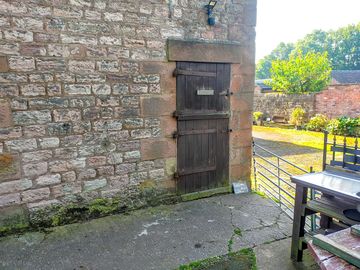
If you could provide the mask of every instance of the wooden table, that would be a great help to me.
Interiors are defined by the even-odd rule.
[[[355,266],[350,264],[344,260],[325,250],[315,245],[311,241],[307,244],[310,252],[322,270],[340,270],[338,269],[347,270],[352,270],[359,269]],[[348,246],[347,247],[351,249],[358,249],[360,238],[351,235],[350,229],[346,229],[326,236],[332,239],[339,239],[343,242],[346,242]]]
[[[292,259],[298,261],[302,261],[303,251],[307,246],[304,238],[305,234],[305,226],[306,216],[316,213],[322,214],[322,219],[319,224],[323,228],[329,228],[333,218],[342,221],[338,224],[346,228],[345,224],[354,225],[360,223],[346,218],[343,213],[343,210],[356,208],[356,204],[360,204],[360,198],[357,194],[360,190],[360,174],[334,170],[326,170],[319,173],[314,173],[291,177],[292,182],[296,184],[296,189],[294,213],[292,241],[291,254]],[[309,201],[307,196],[309,187],[326,194],[324,197]]]

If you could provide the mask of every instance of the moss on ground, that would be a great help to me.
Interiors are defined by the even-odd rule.
[[[226,255],[213,257],[198,261],[193,262],[187,265],[182,265],[176,270],[224,270],[228,269],[247,270],[257,270],[256,263],[256,257],[253,249],[247,248],[249,249],[243,249],[237,252],[232,252]]]

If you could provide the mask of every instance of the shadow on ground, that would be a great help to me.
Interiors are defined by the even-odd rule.
[[[136,211],[128,215],[117,215],[99,219],[80,224],[74,224],[55,228],[49,233],[39,232],[7,237],[0,240],[0,269],[47,269],[82,269],[159,270],[175,269],[180,265],[250,247],[258,247],[257,252],[260,252],[262,244],[275,242],[289,237],[291,233],[291,220],[271,201],[254,194],[228,195],[215,197],[169,206],[162,206]],[[273,256],[278,256],[289,262],[289,254],[275,250]],[[282,265],[278,265],[276,269],[286,269]],[[271,269],[260,267],[258,269]]]
[[[269,140],[257,138],[254,138],[255,143],[269,150],[282,157],[292,155],[302,155],[307,154],[322,153],[322,151],[316,148],[301,146],[286,142]],[[265,152],[260,149],[258,149],[258,153],[262,155],[264,157],[270,157],[272,156]]]

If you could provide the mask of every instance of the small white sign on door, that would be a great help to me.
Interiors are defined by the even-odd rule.
[[[201,89],[197,90],[197,95],[200,96],[213,96],[214,94],[214,90],[210,89]]]

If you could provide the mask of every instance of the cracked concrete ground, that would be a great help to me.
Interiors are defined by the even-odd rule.
[[[181,265],[193,261],[224,254],[230,249],[234,251],[247,247],[256,247],[257,254],[265,257],[269,255],[266,251],[272,243],[281,243],[291,235],[291,220],[271,201],[254,194],[244,195],[228,195],[220,196],[168,206],[162,206],[136,211],[126,215],[117,215],[90,221],[85,223],[69,225],[55,228],[49,233],[29,233],[19,236],[12,236],[0,239],[0,269],[84,269],[163,270],[173,269]],[[282,258],[276,268],[267,268],[265,260],[258,260],[260,269],[295,269],[286,267],[291,265],[288,254],[280,253],[275,249],[275,255]],[[261,266],[263,261],[265,266]]]

